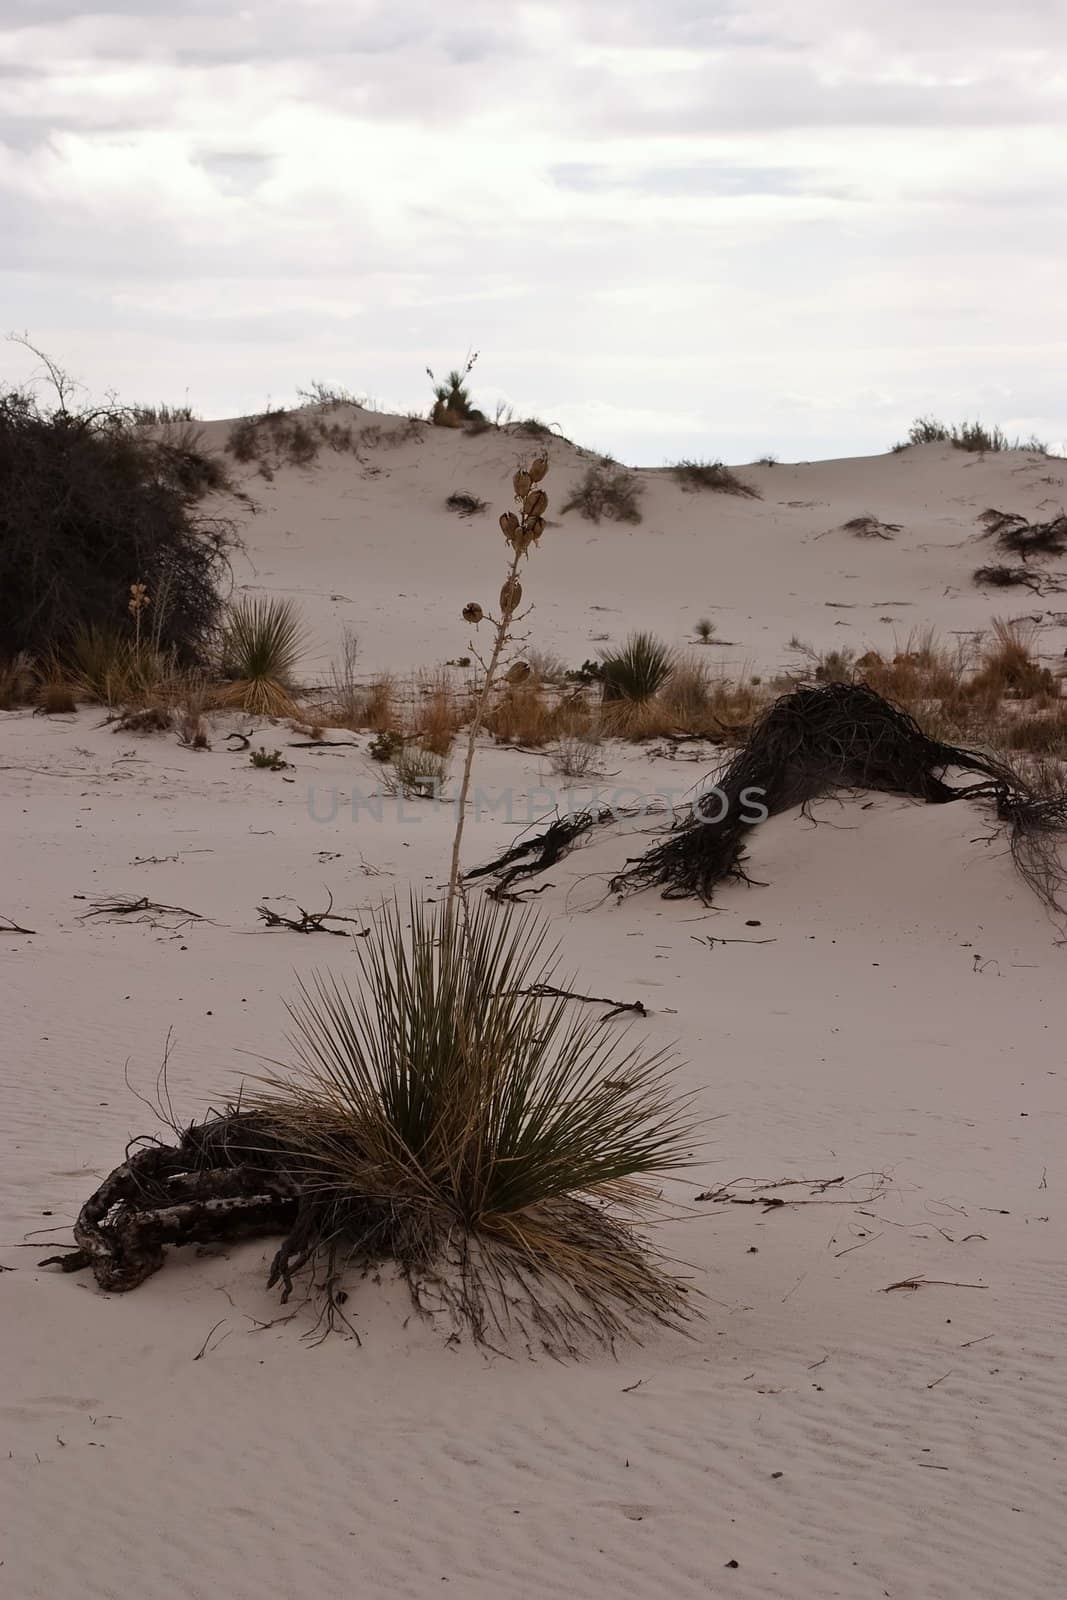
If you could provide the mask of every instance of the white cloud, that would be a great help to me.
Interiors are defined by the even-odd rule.
[[[1059,191],[1067,101],[1067,14],[1058,0],[1027,0],[1012,10],[974,0],[868,0],[722,0],[555,0],[506,6],[473,0],[453,14],[438,4],[267,0],[253,8],[212,0],[188,5],[9,0],[0,46],[0,207],[6,224],[0,286],[10,317],[93,385],[144,398],[186,393],[215,415],[286,397],[315,375],[412,405],[424,402],[423,366],[450,366],[469,345],[484,351],[477,375],[524,410],[567,422],[567,432],[631,458],[658,462],[664,454],[842,453],[887,445],[919,410],[974,414],[1064,436],[1058,268],[1067,238]]]

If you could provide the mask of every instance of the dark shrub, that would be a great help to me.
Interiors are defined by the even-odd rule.
[[[72,412],[62,403],[50,412],[27,390],[0,391],[0,659],[24,650],[40,656],[65,649],[79,629],[97,627],[134,633],[136,624],[129,607],[132,584],[144,584],[150,601],[139,625],[157,647],[189,665],[200,659],[220,609],[219,585],[234,536],[231,521],[199,512],[197,504],[204,494],[225,488],[226,476],[218,461],[204,453],[194,432],[168,442],[149,437],[130,412],[116,407]]]

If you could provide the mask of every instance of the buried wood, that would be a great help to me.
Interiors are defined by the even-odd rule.
[[[281,1302],[289,1300],[298,1273],[311,1269],[308,1299],[317,1289],[322,1305],[315,1332],[343,1324],[355,1333],[341,1309],[347,1297],[340,1285],[345,1269],[369,1270],[390,1260],[396,1265],[420,1314],[431,1318],[441,1310],[483,1343],[515,1326],[553,1351],[577,1355],[583,1338],[606,1339],[634,1334],[626,1313],[678,1327],[693,1313],[687,1286],[660,1269],[628,1226],[600,1207],[566,1194],[546,1203],[526,1235],[521,1220],[502,1219],[483,1234],[415,1195],[375,1195],[325,1184],[292,1141],[292,1130],[263,1112],[231,1109],[181,1131],[177,1144],[152,1143],[128,1155],[84,1204],[73,1227],[75,1248],[39,1262],[72,1273],[90,1268],[102,1291],[123,1294],[141,1285],[164,1266],[166,1246],[218,1244],[281,1236],[269,1268],[267,1287],[282,1286]],[[557,1267],[535,1242],[548,1217],[563,1257],[584,1262],[591,1275],[587,1289],[571,1284],[555,1297],[545,1287]]]
[[[310,912],[299,906],[300,918],[288,917],[264,904],[257,907],[257,913],[269,928],[282,927],[301,934],[326,933],[341,937],[350,937],[345,928],[325,927],[326,922],[339,922],[357,927],[360,931],[353,937],[366,937],[370,930],[363,927],[360,919],[332,913],[333,898],[331,893],[327,908],[321,912]]]

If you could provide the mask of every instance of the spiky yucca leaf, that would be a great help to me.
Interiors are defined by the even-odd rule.
[[[287,1126],[286,1139],[305,1154],[310,1182],[323,1191],[387,1203],[405,1222],[406,1245],[392,1244],[403,1268],[426,1265],[461,1239],[466,1260],[472,1250],[492,1261],[491,1276],[507,1268],[530,1282],[548,1275],[565,1285],[572,1302],[565,1318],[571,1326],[611,1327],[619,1305],[671,1321],[684,1314],[684,1291],[635,1237],[630,1224],[656,1200],[661,1175],[687,1164],[694,1120],[672,1087],[670,1054],[627,1047],[603,1021],[574,1016],[566,1000],[537,994],[556,969],[544,927],[532,911],[510,912],[487,900],[457,911],[413,900],[405,913],[387,904],[371,937],[356,943],[360,982],[354,990],[332,978],[318,977],[292,1009],[297,1070],[269,1079],[260,1103]]]
[[[603,683],[605,700],[623,700],[642,703],[652,698],[670,679],[675,666],[673,653],[667,645],[650,633],[637,632],[630,635],[621,649],[601,651],[601,679]]]
[[[243,599],[229,609],[223,636],[223,668],[233,681],[222,697],[222,703],[237,706],[255,714],[294,715],[297,709],[290,692],[292,679],[304,644],[304,629],[296,607],[291,600],[260,597]]]

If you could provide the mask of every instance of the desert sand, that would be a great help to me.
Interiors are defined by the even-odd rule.
[[[574,1364],[448,1338],[387,1278],[354,1284],[347,1308],[360,1338],[308,1339],[314,1317],[264,1289],[269,1241],[179,1255],[127,1297],[38,1266],[131,1137],[157,1128],[145,1105],[170,1033],[169,1092],[183,1121],[232,1096],[260,1059],[285,1057],[286,1001],[304,974],[353,967],[347,941],[263,929],[255,908],[269,898],[370,918],[383,896],[442,884],[453,817],[446,803],[351,809],[381,777],[363,748],[289,750],[283,723],[261,731],[294,762],[288,773],[257,771],[217,733],[210,753],[112,731],[97,707],[64,718],[0,712],[1,914],[36,932],[0,935],[4,1026],[0,1260],[6,1331],[1,1577],[17,1599],[265,1600],[322,1591],[384,1597],[722,1597],[726,1600],[1043,1600],[1066,1592],[1067,1222],[1063,1138],[1067,1106],[1063,934],[1019,879],[987,815],[969,804],[927,808],[886,796],[825,803],[758,828],[749,866],[757,885],[724,884],[712,909],[644,894],[615,905],[604,885],[633,843],[609,831],[553,868],[538,902],[583,990],[646,1005],[630,1032],[655,1046],[676,1042],[680,1077],[710,1122],[678,1216],[659,1237],[703,1299],[688,1335],[655,1331]],[[865,460],[739,468],[763,499],[684,493],[663,473],[647,472],[641,525],[591,524],[556,512],[586,461],[552,445],[552,523],[528,572],[533,642],[575,664],[640,626],[681,645],[704,615],[730,644],[701,651],[732,673],[781,669],[793,634],[817,648],[887,646],[926,626],[963,634],[1008,611],[1035,616],[1048,663],[1063,655],[1067,626],[1048,600],[983,595],[969,575],[988,555],[976,516],[989,505],[1038,515],[1062,506],[1067,465],[1016,451],[982,458],[934,445]],[[522,440],[428,430],[245,484],[257,503],[234,574],[239,590],[297,597],[310,626],[309,674],[325,673],[345,626],[359,634],[361,671],[408,671],[467,653],[461,605],[493,586],[501,561],[496,520]],[[465,864],[489,859],[552,806],[547,759],[485,745],[478,782],[512,800],[467,825]],[[611,746],[603,789],[682,790],[706,768],[625,745]],[[194,913],[141,922],[84,918],[96,897],[132,893]],[[864,513],[901,527],[891,540],[855,538],[841,524]],[[466,520],[443,508],[456,489],[483,496],[493,512]],[[788,1199],[774,1208],[696,1195]]]

